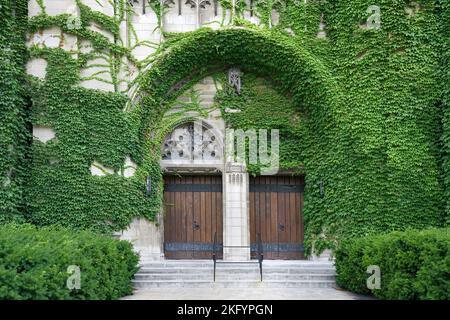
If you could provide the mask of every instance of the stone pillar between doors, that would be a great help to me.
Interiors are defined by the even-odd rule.
[[[236,163],[227,163],[223,175],[224,218],[223,229],[223,259],[230,261],[245,261],[250,260],[250,239],[248,205],[248,198],[249,178],[244,164]]]

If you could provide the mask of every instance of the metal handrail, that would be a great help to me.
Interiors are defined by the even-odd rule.
[[[217,250],[217,232],[215,232],[214,234],[213,251],[212,256],[214,267],[213,276],[213,280],[215,283],[216,275],[216,268]]]
[[[262,283],[263,279],[262,264],[264,257],[262,243],[261,239],[261,235],[259,232],[257,235],[257,252],[259,265],[260,273],[260,280]]]

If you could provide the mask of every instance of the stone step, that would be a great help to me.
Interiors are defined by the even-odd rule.
[[[322,288],[335,286],[335,268],[331,262],[302,260],[297,261],[268,260],[263,262],[263,282],[260,281],[259,263],[255,260],[238,262],[231,262],[219,260],[216,266],[216,282],[213,282],[213,262],[209,260],[166,260],[162,261],[150,261],[142,265],[133,282],[136,288],[170,288],[185,287],[189,288],[204,287],[249,288],[267,287],[276,288]]]
[[[219,280],[215,282],[211,280],[187,280],[181,282],[177,280],[133,280],[134,288],[171,288],[188,287],[192,288],[211,287],[236,288],[256,288],[260,287],[281,288],[324,288],[335,287],[335,281],[331,280],[305,280],[291,281],[267,280],[262,282],[257,280],[251,281],[235,281]]]
[[[139,270],[140,273],[174,273],[178,274],[183,273],[187,274],[192,273],[213,273],[213,267],[206,268],[190,267],[171,268],[169,267],[155,267],[147,268],[149,267],[144,267]],[[263,273],[266,274],[272,273],[293,274],[305,274],[309,273],[320,274],[335,274],[335,269],[331,268],[268,268],[263,267]],[[258,273],[260,272],[259,268],[243,268],[233,267],[235,268],[227,267],[225,268],[220,267],[216,268],[216,273],[224,272],[229,273]]]
[[[149,273],[139,273],[135,275],[135,280],[176,280],[180,281],[193,280],[209,280],[213,279],[213,274],[200,273],[184,274]],[[272,274],[263,274],[263,280],[268,280],[335,280],[335,275],[329,274],[282,274],[278,273]],[[216,273],[216,280],[233,280],[237,281],[244,280],[259,280],[260,276],[259,272],[257,273],[240,274],[220,273]]]
[[[319,265],[283,265],[267,264],[263,263],[262,266],[263,269],[281,269],[285,270],[294,269],[303,269],[307,270],[320,269],[324,269],[335,270],[334,266],[330,265],[323,264]],[[141,268],[165,268],[169,269],[192,268],[213,269],[214,265],[213,263],[207,264],[154,264],[150,263],[141,265]],[[259,269],[259,264],[257,263],[238,264],[234,263],[216,263],[216,269],[254,269]]]
[[[210,260],[203,260],[199,261],[193,260],[166,260],[162,261],[147,262],[142,264],[141,267],[170,267],[174,268],[187,267],[213,267],[213,262]],[[298,268],[334,268],[333,263],[323,262],[299,261],[288,262],[290,261],[283,262],[270,260],[263,261],[263,268],[278,267],[289,268],[293,267]],[[218,260],[216,266],[219,267],[237,267],[241,268],[250,267],[255,267],[259,268],[259,264],[257,260],[254,260],[242,262],[225,262],[221,260]]]

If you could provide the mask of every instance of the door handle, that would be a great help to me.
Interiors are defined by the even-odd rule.
[[[281,231],[285,231],[285,225],[281,224],[278,224],[278,229]]]
[[[194,230],[198,230],[200,227],[200,226],[195,220],[192,225],[192,226]]]

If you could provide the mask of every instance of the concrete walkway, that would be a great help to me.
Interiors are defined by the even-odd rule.
[[[141,289],[135,290],[133,295],[121,298],[125,300],[366,300],[372,298],[368,296],[358,295],[340,289],[328,288],[241,288],[237,289],[231,288],[212,288],[163,288]]]

